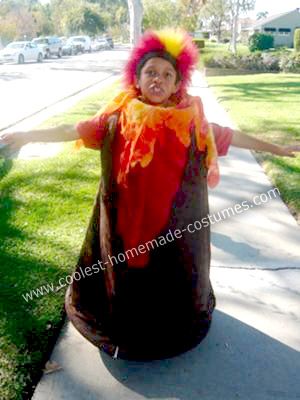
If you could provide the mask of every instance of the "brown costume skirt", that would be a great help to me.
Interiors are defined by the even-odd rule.
[[[200,221],[209,214],[205,159],[205,154],[197,150],[193,134],[189,155],[179,190],[175,195],[168,224],[158,236],[168,238],[166,244],[157,246],[153,243],[150,253],[150,261],[144,269],[129,268],[124,257],[122,241],[115,231],[117,210],[114,205],[117,194],[110,173],[113,135],[109,135],[101,152],[102,172],[101,184],[97,194],[91,218],[76,269],[73,282],[67,290],[65,304],[68,317],[79,332],[88,340],[113,357],[138,360],[161,359],[177,355],[194,347],[205,337],[209,329],[213,310],[215,306],[215,299],[209,277],[210,261],[210,228]],[[183,237],[176,239],[173,232],[180,228]],[[117,258],[113,265],[106,262],[112,254]]]

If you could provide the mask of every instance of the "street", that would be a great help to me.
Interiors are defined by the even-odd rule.
[[[127,48],[119,46],[115,50],[83,54],[75,56],[64,56],[60,59],[53,57],[40,63],[10,64],[0,64],[0,105],[1,109],[0,122],[0,132],[10,127],[28,117],[79,92],[104,80],[116,74],[120,73],[122,66],[127,57]]]

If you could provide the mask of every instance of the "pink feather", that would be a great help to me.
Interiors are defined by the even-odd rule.
[[[134,86],[136,77],[136,73],[138,65],[141,60],[148,52],[159,51],[164,51],[166,48],[154,31],[147,31],[141,38],[137,45],[132,50],[124,70],[123,81],[124,85],[126,88]],[[183,38],[183,42],[184,46],[183,49],[176,60],[177,64],[177,68],[181,76],[181,83],[178,91],[180,95],[185,91],[190,82],[193,71],[196,67],[198,59],[198,50],[187,33]]]

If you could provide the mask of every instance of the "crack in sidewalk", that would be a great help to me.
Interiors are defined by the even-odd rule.
[[[211,268],[225,269],[244,270],[249,270],[268,271],[273,271],[292,270],[299,270],[300,272],[300,267],[280,267],[276,268],[264,267],[250,267],[252,266],[246,267],[240,267],[222,266],[211,266]]]

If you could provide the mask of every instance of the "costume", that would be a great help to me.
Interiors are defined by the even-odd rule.
[[[209,224],[203,223],[209,212],[208,206],[207,183],[213,188],[218,182],[217,152],[221,152],[220,142],[226,137],[227,143],[222,147],[225,154],[230,142],[231,130],[224,131],[216,125],[212,128],[206,121],[200,99],[187,95],[186,88],[195,60],[195,50],[185,34],[146,33],[140,44],[134,50],[125,70],[126,89],[102,111],[90,120],[79,123],[77,128],[84,146],[101,150],[101,182],[87,234],[76,269],[84,278],[73,282],[66,294],[66,309],[69,317],[77,329],[88,339],[110,355],[130,359],[155,359],[173,356],[193,347],[205,337],[210,325],[212,312],[215,306],[215,299],[209,278],[210,258],[210,235]],[[167,57],[174,57],[182,84],[172,99],[172,106],[164,107],[143,103],[133,85],[135,73],[148,54],[164,57],[167,49]]]

